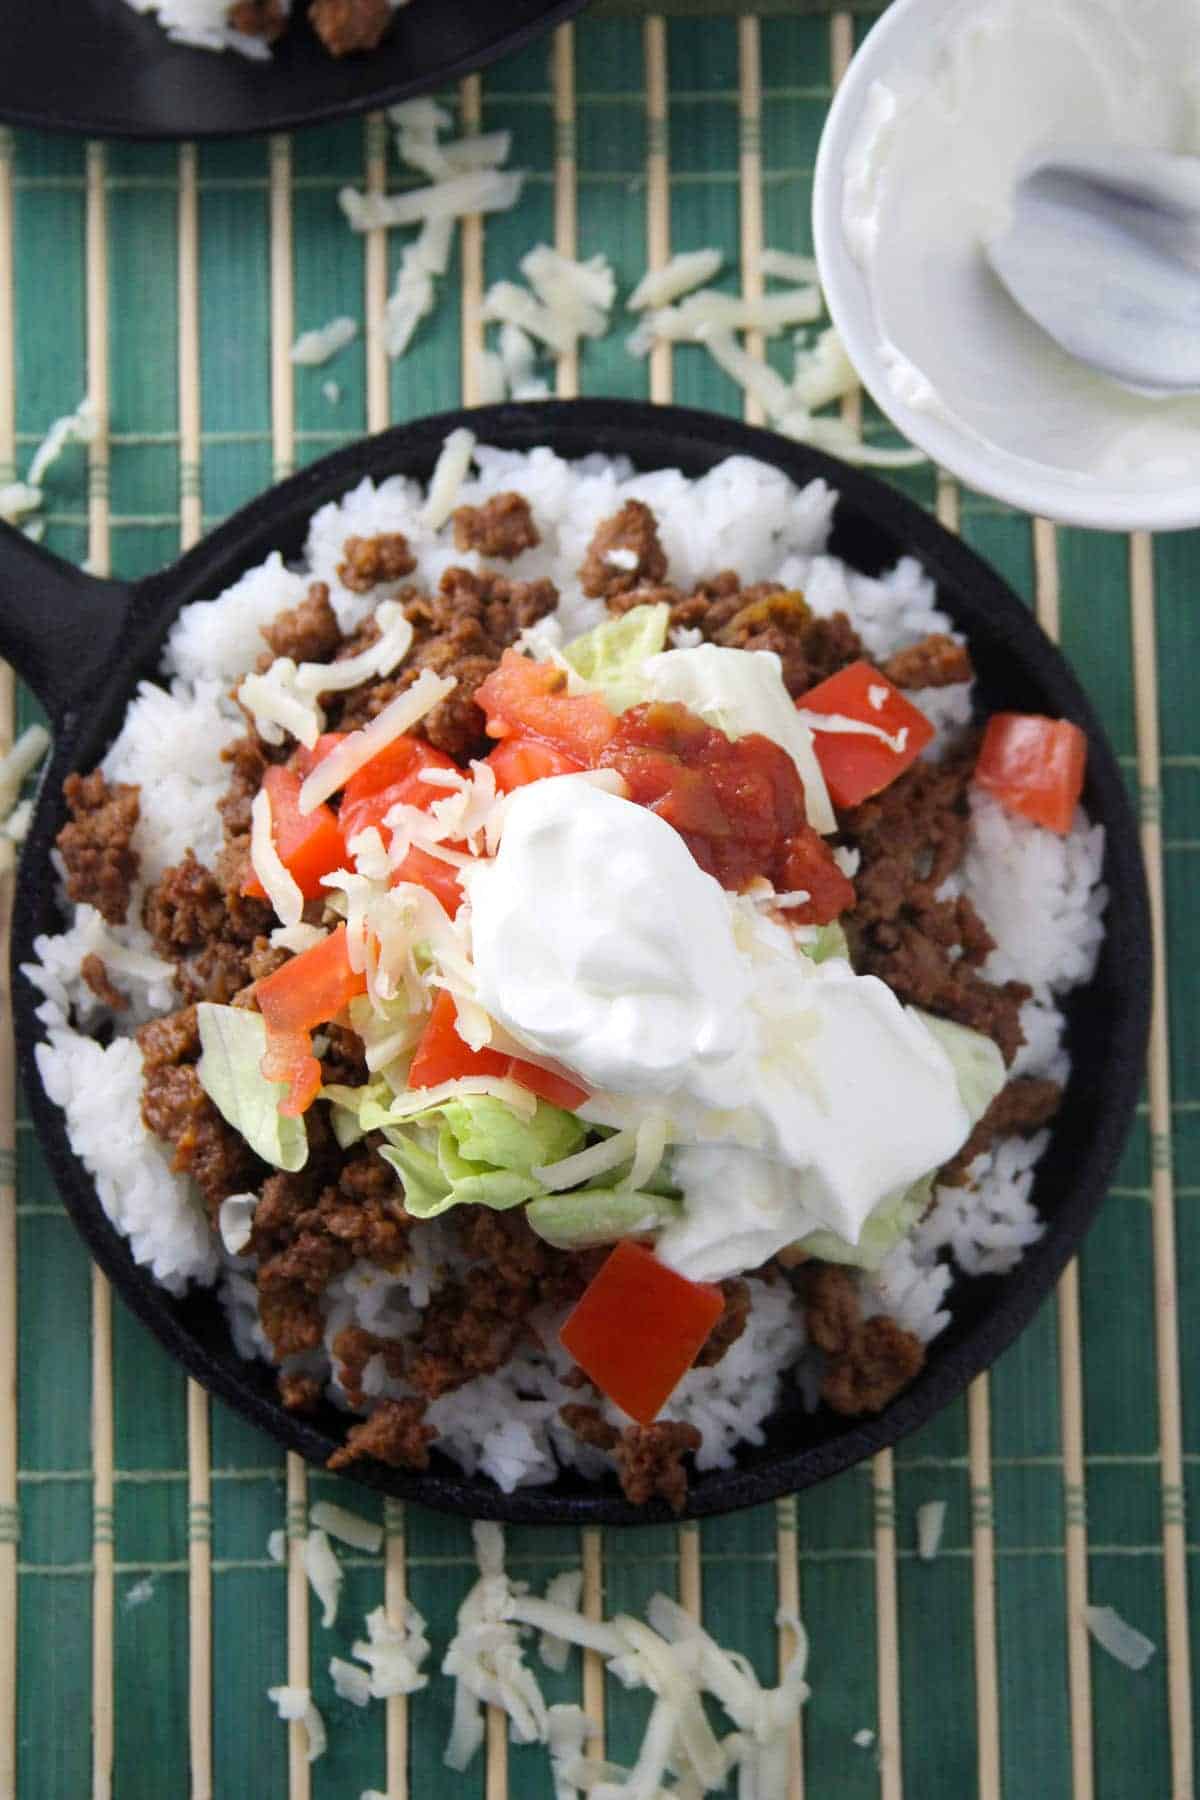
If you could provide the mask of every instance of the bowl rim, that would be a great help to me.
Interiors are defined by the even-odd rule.
[[[335,452],[252,501],[171,568],[132,587],[122,648],[96,704],[63,711],[19,870],[12,949],[14,1009],[20,1063],[37,1136],[68,1209],[97,1260],[131,1308],[193,1376],[285,1447],[322,1466],[338,1441],[319,1424],[284,1410],[267,1386],[271,1371],[233,1357],[226,1326],[210,1344],[215,1297],[174,1300],[133,1257],[104,1214],[89,1177],[68,1146],[63,1115],[42,1089],[34,1053],[44,1032],[34,1013],[41,997],[19,973],[39,929],[56,928],[53,893],[42,875],[62,813],[61,780],[74,767],[92,767],[138,677],[154,665],[166,631],[183,603],[213,595],[271,548],[297,542],[297,527],[326,499],[342,494],[366,473],[427,473],[447,432],[465,425],[483,441],[526,450],[546,442],[562,454],[625,453],[642,468],[681,466],[696,473],[732,454],[753,455],[802,484],[819,476],[839,490],[831,549],[839,555],[842,529],[862,533],[861,565],[887,567],[902,553],[917,556],[952,610],[972,612],[974,639],[1048,688],[1057,711],[1084,726],[1092,745],[1088,795],[1108,830],[1105,876],[1121,903],[1108,923],[1101,967],[1114,990],[1112,1031],[1103,1051],[1103,1108],[1082,1136],[1065,1197],[1048,1215],[1046,1233],[999,1289],[989,1284],[980,1316],[933,1353],[925,1370],[885,1411],[755,1461],[696,1477],[682,1517],[699,1518],[774,1499],[852,1466],[911,1432],[963,1392],[1024,1327],[1070,1258],[1107,1189],[1140,1093],[1150,999],[1150,923],[1136,824],[1124,782],[1092,706],[1065,661],[1001,577],[921,506],[862,470],[732,418],[636,402],[577,400],[463,410],[410,423]],[[524,1488],[509,1494],[440,1460],[423,1474],[357,1462],[346,1472],[367,1486],[439,1509],[514,1523],[626,1525],[674,1520],[663,1503],[636,1508],[606,1485],[566,1480],[555,1490]]]
[[[957,10],[968,11],[977,0],[893,0],[862,41],[835,90],[820,137],[814,169],[811,210],[814,252],[829,315],[861,380],[882,413],[931,460],[974,489],[1015,508],[1066,525],[1109,531],[1186,529],[1200,524],[1200,478],[1180,487],[1153,493],[1097,483],[1020,457],[935,414],[911,406],[892,392],[880,353],[869,284],[846,243],[841,224],[844,168],[873,83],[908,65],[933,28]]]

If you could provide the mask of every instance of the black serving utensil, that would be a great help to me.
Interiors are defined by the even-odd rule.
[[[1105,829],[1106,936],[1095,977],[1068,1002],[1072,1076],[1033,1190],[1047,1230],[1010,1275],[955,1282],[952,1319],[913,1385],[875,1418],[847,1420],[822,1409],[810,1415],[788,1382],[761,1446],[743,1448],[736,1467],[695,1477],[684,1516],[718,1514],[802,1488],[853,1465],[914,1431],[961,1392],[1022,1330],[1073,1254],[1107,1189],[1130,1124],[1141,1083],[1151,987],[1151,936],[1137,829],[1121,773],[1091,705],[1064,659],[1000,577],[922,509],[869,474],[762,430],[701,412],[614,400],[592,399],[485,408],[423,420],[362,441],[315,463],[250,504],[169,569],[135,584],[95,580],[69,567],[8,529],[0,530],[0,647],[49,710],[55,742],[20,865],[13,932],[14,1008],[19,1056],[38,1138],[74,1221],[122,1297],[195,1378],[290,1449],[323,1464],[344,1434],[346,1417],[330,1407],[307,1419],[280,1406],[270,1369],[237,1358],[217,1299],[201,1290],[175,1300],[139,1267],[105,1218],[86,1172],[69,1148],[62,1115],[42,1092],[33,1053],[42,1031],[34,1015],[39,996],[18,972],[38,933],[60,929],[49,856],[65,814],[60,788],[67,772],[93,768],[116,732],[137,680],[153,676],[167,631],[183,604],[216,595],[273,549],[297,556],[312,512],[368,475],[428,478],[447,432],[466,424],[482,442],[519,450],[546,444],[564,456],[623,455],[642,468],[678,467],[695,477],[728,455],[748,455],[780,468],[799,484],[820,476],[839,492],[830,551],[866,573],[879,573],[903,555],[916,556],[938,585],[938,602],[968,635],[984,708],[1038,712],[1071,719],[1087,732],[1090,749],[1085,804]],[[405,1473],[362,1462],[351,1473],[370,1486],[442,1509],[514,1522],[628,1524],[669,1518],[662,1504],[636,1509],[609,1485],[564,1474],[553,1486],[506,1494],[435,1456],[427,1473]]]
[[[307,0],[294,0],[295,19],[267,62],[180,45],[168,39],[154,18],[134,12],[123,0],[11,0],[5,8],[5,44],[0,60],[0,118],[11,124],[105,136],[156,139],[203,138],[291,130],[365,112],[442,87],[520,47],[579,12],[587,0],[413,0],[398,11],[384,41],[374,52],[334,59],[306,22]]]

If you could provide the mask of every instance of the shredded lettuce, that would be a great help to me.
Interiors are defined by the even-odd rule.
[[[565,648],[564,655],[576,672],[598,688],[613,711],[619,713],[648,697],[641,671],[645,659],[663,650],[669,622],[669,606],[661,604],[635,606],[619,617],[608,620],[576,639]]]
[[[480,1204],[502,1211],[544,1194],[544,1185],[533,1173],[534,1166],[555,1162],[570,1154],[584,1138],[585,1128],[574,1116],[539,1099],[531,1119],[518,1116],[502,1101],[483,1093],[451,1098],[409,1117],[402,1127],[393,1123],[383,1126],[389,1144],[379,1152],[400,1175],[405,1188],[405,1208],[416,1217],[429,1218],[460,1204]]]
[[[980,1119],[1007,1082],[1007,1071],[1001,1051],[991,1038],[971,1028],[914,1008],[917,1015],[950,1060],[962,1103],[968,1114],[972,1128]]]
[[[580,1250],[609,1244],[635,1233],[656,1231],[682,1214],[682,1201],[647,1191],[595,1188],[552,1194],[530,1200],[525,1215],[533,1231],[554,1247],[565,1250]]]
[[[281,1116],[278,1105],[286,1092],[286,1084],[271,1082],[261,1075],[260,1065],[266,1050],[266,1024],[260,1013],[246,1009],[201,1002],[196,1009],[203,1054],[196,1069],[200,1083],[225,1120],[263,1160],[280,1170],[294,1172],[306,1165],[309,1143],[304,1119]]]
[[[809,941],[797,940],[797,946],[813,963],[820,964],[832,958],[850,961],[849,944],[844,930],[838,921],[812,927],[815,936]]]

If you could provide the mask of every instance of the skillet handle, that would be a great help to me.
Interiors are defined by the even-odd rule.
[[[13,528],[0,523],[0,655],[31,688],[55,724],[98,689],[112,661],[129,620],[132,589],[124,583],[92,577],[50,553]]]

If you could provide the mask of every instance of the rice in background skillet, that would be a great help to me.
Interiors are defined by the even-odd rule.
[[[113,1223],[168,1289],[219,1281],[239,1353],[280,1361],[284,1399],[303,1406],[325,1391],[341,1406],[375,1413],[355,1436],[359,1453],[420,1464],[429,1442],[505,1489],[552,1481],[563,1463],[596,1476],[616,1462],[630,1497],[684,1500],[683,1452],[693,1448],[698,1469],[728,1466],[740,1441],[755,1442],[787,1379],[851,1412],[886,1404],[948,1321],[955,1274],[1006,1273],[1042,1231],[1029,1192],[1067,1060],[1058,996],[1090,977],[1101,938],[1103,833],[1078,810],[1065,836],[1022,821],[967,783],[974,752],[970,680],[913,688],[923,671],[961,677],[960,637],[935,605],[933,585],[911,558],[875,580],[825,554],[835,494],[819,480],[801,490],[771,467],[734,457],[694,482],[671,470],[635,475],[626,463],[479,448],[451,442],[427,496],[407,479],[368,482],[313,517],[303,570],[272,557],[214,602],[186,607],[166,642],[164,690],[144,683],[101,767],[107,783],[137,785],[136,873],[110,858],[108,873],[130,896],[123,924],[79,904],[67,933],[38,941],[39,964],[27,971],[45,995],[39,1068]],[[246,718],[230,695],[249,670],[271,662],[265,628],[301,662],[359,650],[377,635],[369,621],[398,594],[418,633],[399,683],[419,657],[478,682],[525,625],[522,647],[547,658],[634,604],[672,606],[671,644],[681,650],[712,636],[784,646],[795,692],[861,656],[877,667],[919,645],[892,667],[938,732],[899,794],[924,781],[962,814],[961,845],[922,929],[950,935],[938,979],[984,954],[971,921],[980,917],[995,944],[967,984],[1013,1052],[994,1136],[969,1163],[899,1208],[863,1270],[842,1262],[847,1247],[810,1237],[807,1266],[793,1255],[725,1282],[724,1354],[684,1375],[654,1424],[643,1430],[584,1386],[556,1331],[601,1254],[549,1251],[514,1212],[461,1204],[396,1236],[387,1219],[401,1188],[369,1141],[312,1154],[332,1181],[327,1200],[250,1160],[257,1201],[243,1198],[245,1160],[200,1168],[186,1110],[196,1105],[195,1046],[170,1048],[171,1026],[148,1038],[187,1092],[168,1145],[142,1123],[143,1054],[134,1032],[196,997],[223,1002],[281,958],[245,943],[223,961],[187,939],[184,908],[155,909],[154,889],[192,854],[208,870],[245,853],[251,778],[226,813],[238,839],[230,851],[220,805],[231,788],[230,746],[246,735]],[[675,1183],[689,1211],[718,1206],[739,1154],[694,1144],[668,1156],[646,1187]],[[870,802],[845,817],[843,866],[874,894],[880,855]],[[330,726],[358,727],[397,694],[395,676],[325,700]],[[346,1032],[320,1045],[326,1081],[342,1089],[370,1081]],[[855,958],[885,974],[898,953],[878,919],[856,929]],[[431,736],[462,750],[483,723],[449,702]],[[650,509],[656,530],[638,529],[595,534],[633,500]],[[450,514],[515,492],[527,501],[468,519]],[[264,1333],[253,1252],[274,1293]],[[761,583],[804,596],[805,608],[772,606]],[[590,586],[614,589],[610,601],[585,592],[579,577],[592,549]],[[491,1321],[460,1344],[455,1319]],[[330,609],[309,604],[311,583],[326,583]],[[401,1089],[413,1033],[392,1065]],[[354,1168],[337,1200],[340,1161]],[[215,1231],[193,1178],[206,1184]],[[416,1140],[399,1120],[396,1142]]]

